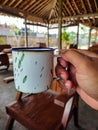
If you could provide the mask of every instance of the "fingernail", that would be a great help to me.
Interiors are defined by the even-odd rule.
[[[65,82],[66,89],[67,88],[69,89],[72,88],[72,83],[69,81]]]
[[[66,88],[69,88],[69,84],[70,83],[66,82],[65,83]]]
[[[65,78],[65,77],[63,73],[61,73],[60,76],[61,78]]]

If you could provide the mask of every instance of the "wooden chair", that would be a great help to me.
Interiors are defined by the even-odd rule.
[[[9,53],[8,49],[9,50],[12,48],[10,44],[3,44],[1,45],[0,46],[0,52],[2,52]],[[7,51],[6,52],[6,50],[7,50]]]
[[[17,121],[26,127],[27,129],[32,130],[65,130],[67,126],[70,119],[71,119],[72,115],[74,115],[74,122],[77,127],[78,125],[78,95],[75,93],[70,94],[72,95],[68,95],[64,93],[61,93],[61,94],[52,90],[48,90],[38,94],[30,94],[23,97],[22,96],[23,93],[21,92],[17,92],[16,99],[16,101],[15,101],[6,107],[6,111],[9,116],[8,122],[7,123],[6,130],[12,130],[13,125],[15,120]]]
[[[11,45],[7,44],[3,44],[5,45],[0,45],[0,70],[8,70],[10,62],[9,64],[9,58],[8,54],[10,50],[11,52]]]
[[[0,52],[0,70],[8,70],[9,66],[9,58],[7,54],[2,52]]]
[[[47,47],[46,44],[47,43],[37,42],[37,45],[42,48],[45,47],[43,48]]]
[[[88,50],[93,52],[97,54],[98,54],[98,44],[94,45],[88,48]]]

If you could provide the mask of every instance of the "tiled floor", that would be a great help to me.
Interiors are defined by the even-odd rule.
[[[5,128],[8,117],[5,110],[5,106],[13,101],[14,101],[16,93],[16,91],[14,87],[14,83],[12,82],[8,84],[4,83],[3,81],[4,77],[11,76],[13,75],[12,68],[11,66],[8,71],[6,71],[0,72],[0,130],[5,130]],[[72,118],[68,126],[67,130],[98,130],[98,111],[96,111],[91,108],[80,99],[79,104],[79,123],[82,128],[78,128],[78,129],[74,127],[73,120]],[[17,122],[15,122],[13,129],[14,130],[28,130],[22,126],[22,125]]]

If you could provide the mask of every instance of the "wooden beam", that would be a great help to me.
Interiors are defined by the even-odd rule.
[[[55,7],[53,14],[54,12],[54,17],[58,17],[57,16],[56,8]],[[49,19],[48,18],[48,20],[49,20]]]
[[[32,22],[26,22],[27,25],[31,25],[44,27],[48,27],[48,26],[40,24],[30,23]],[[24,22],[24,24],[25,24],[25,23]]]
[[[94,0],[95,7],[98,12],[98,7],[96,1],[97,0]]]
[[[11,2],[10,0],[9,6],[11,6],[15,1],[16,0],[12,0]]]
[[[76,0],[73,0],[73,2],[75,6],[78,13],[79,15],[80,13],[80,11],[75,1]]]
[[[24,1],[22,0],[20,0],[16,3],[15,8],[19,6],[19,8],[24,10],[24,8],[27,4],[28,6],[29,1],[28,0]]]
[[[88,5],[92,14],[93,11],[89,0],[87,0]]]
[[[49,7],[48,5],[48,9],[47,6],[48,4],[49,6],[49,1],[47,1],[46,3],[45,1],[45,5],[43,2],[42,6],[35,10],[35,12],[34,11],[30,13],[33,13],[34,12],[36,16],[37,12],[39,15],[39,16],[43,16],[45,14],[46,16],[46,14],[49,15],[49,14],[46,13],[48,13],[50,8],[51,8],[51,3]],[[48,17],[49,16],[47,16],[47,17]]]
[[[72,16],[63,17],[63,19],[68,19],[66,18],[71,19],[84,17],[93,17],[97,16],[98,18],[98,13],[97,12],[95,13],[84,14],[73,16]]]
[[[45,19],[38,17],[30,15],[27,15],[27,19],[30,21],[34,22],[47,23],[48,23],[47,19]]]
[[[2,1],[2,5],[4,5],[10,0],[4,0],[6,1]]]
[[[35,19],[38,23],[39,20],[39,22],[43,22],[43,23],[48,21],[45,19],[43,19],[39,17],[37,17],[29,13],[28,15],[27,12],[22,10],[10,7],[4,6],[2,5],[1,9],[0,10],[3,12],[7,12],[5,13],[10,14],[14,16],[21,17],[23,18],[23,16],[27,16],[28,20],[32,20],[31,21]],[[22,17],[20,13],[24,14],[22,15]]]
[[[91,22],[89,17],[88,16],[89,25]]]
[[[45,6],[46,2],[45,0],[42,2],[39,0],[40,1],[36,1],[36,3],[29,8],[28,11],[31,12],[33,8],[33,12],[34,11],[40,7],[44,4]]]
[[[55,17],[58,17],[57,9],[57,5],[55,8],[55,12],[53,13],[55,13]]]
[[[76,14],[76,13],[73,8],[69,1],[70,0],[67,0],[67,2],[71,9],[74,14],[75,16]]]
[[[58,0],[54,0],[52,7],[52,11],[51,9],[49,17],[48,19],[50,19],[52,15],[55,10],[54,9],[56,5],[57,1]]]
[[[35,1],[37,2],[30,7],[29,8],[28,10],[29,12],[39,4],[40,4],[40,0],[39,1]]]
[[[68,14],[66,10],[67,9],[63,9],[62,14],[63,14],[62,17],[65,16],[69,15]],[[63,1],[62,5],[63,4],[62,6],[65,8],[64,6],[65,5]]]
[[[69,9],[67,7],[65,3],[64,6],[68,13],[68,15],[71,15],[71,13]]]
[[[48,2],[46,3],[47,2],[43,3],[40,4],[31,11],[31,13],[33,13],[38,14],[36,13],[40,14],[38,13],[42,14],[42,12],[45,12],[46,9],[48,9],[47,6],[47,4],[50,4]],[[44,10],[45,11],[43,11],[43,10]]]
[[[96,17],[97,16],[98,18],[98,13],[92,13],[88,14],[84,14],[72,16],[68,16],[61,18],[66,20],[67,19],[73,19],[76,18],[74,19],[78,18],[76,19],[81,18],[83,17],[83,18],[87,17],[85,18],[90,17]],[[57,18],[53,18],[55,19],[50,19],[50,21],[55,20],[57,20]]]
[[[62,25],[62,29],[64,27],[69,27],[78,26],[78,24],[70,24],[68,25]],[[55,27],[49,27],[49,29],[57,29],[58,27],[59,26]]]
[[[5,14],[17,17],[24,18],[21,16],[17,13],[15,13],[11,11],[0,8],[0,12],[1,12]]]
[[[85,6],[83,0],[80,0],[82,4],[82,6],[85,12],[83,12],[87,14],[87,11]]]
[[[20,12],[24,14],[26,13],[22,11],[22,10],[14,8],[15,7],[9,7],[5,5],[2,5],[1,9],[6,11],[7,13],[7,11],[11,14],[15,14],[19,15]]]
[[[15,8],[24,0],[21,0],[17,1],[17,2],[13,7]]]
[[[93,22],[95,25],[95,18],[93,16],[92,20],[93,18]]]
[[[36,0],[33,0],[27,4],[24,8],[25,11],[28,7],[32,6],[35,1],[36,3]]]
[[[36,14],[34,15],[38,14],[38,16],[43,17],[44,17],[45,14],[45,16],[48,20],[49,14],[49,13],[51,9],[52,2],[49,1],[45,2],[45,0],[42,4],[42,5],[37,6],[34,11],[34,8],[33,11],[30,12]],[[47,7],[47,5],[48,5],[48,6]]]
[[[83,18],[82,16],[82,22],[85,23],[84,19]]]

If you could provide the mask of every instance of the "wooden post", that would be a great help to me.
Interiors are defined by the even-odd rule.
[[[95,40],[95,44],[97,40],[97,31],[96,29]]]
[[[48,22],[47,32],[47,36],[48,48],[49,46],[49,24]]]
[[[79,40],[79,24],[78,22],[77,31],[77,48],[78,50]]]
[[[62,47],[62,0],[59,0],[59,10],[58,23],[58,48],[61,49]]]
[[[91,36],[91,32],[92,28],[90,26],[89,35],[88,45],[88,49],[90,46]]]
[[[98,31],[98,30],[96,30],[96,41],[97,43]]]
[[[25,19],[25,47],[28,47],[28,34],[27,29],[26,18]]]

